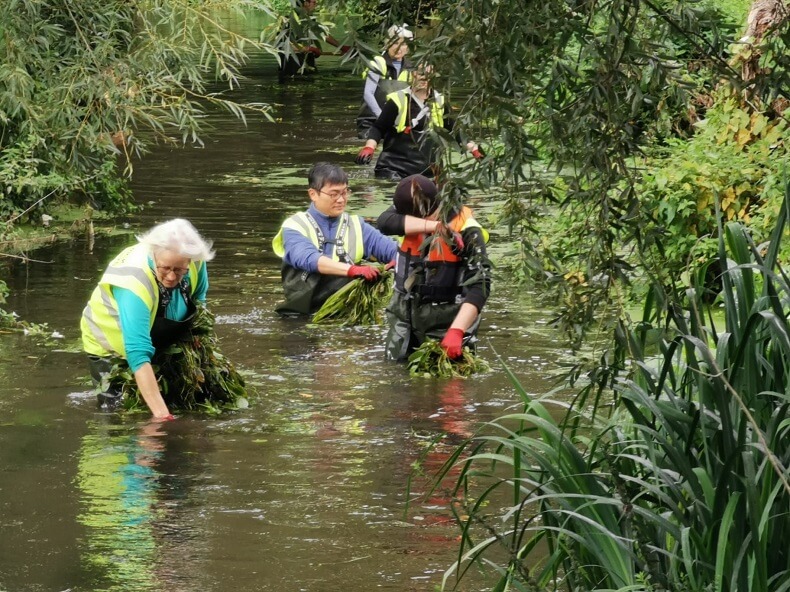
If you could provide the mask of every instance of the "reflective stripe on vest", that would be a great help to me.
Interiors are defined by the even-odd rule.
[[[117,303],[112,294],[112,287],[128,289],[142,300],[150,311],[149,328],[153,326],[159,302],[159,292],[154,271],[149,266],[149,248],[142,245],[135,245],[124,250],[113,259],[94,290],[82,316],[81,325],[83,348],[87,353],[100,356],[115,354],[125,358],[125,349]],[[189,267],[190,286],[191,294],[195,293],[199,269],[203,262],[190,262]]]
[[[453,263],[461,260],[453,251],[443,238],[437,237],[436,240],[432,240],[428,254],[423,260],[434,262],[436,261]],[[473,216],[471,209],[465,206],[461,210],[460,214],[453,219],[447,226],[453,231],[460,233],[469,228],[480,228],[486,243],[489,239],[489,233],[484,229],[480,225]],[[425,240],[425,234],[421,234],[405,236],[401,243],[400,250],[413,256],[421,253],[420,248]]]
[[[362,78],[366,79],[369,73],[373,73],[378,75],[385,79],[390,79],[389,72],[385,58],[382,56],[376,56],[369,61],[368,66],[362,73]],[[411,70],[402,62],[401,69],[396,77],[391,79],[400,81],[409,84],[411,83]]]
[[[404,89],[389,94],[386,98],[395,102],[398,108],[398,113],[395,123],[395,128],[398,133],[403,132],[406,128],[411,126],[411,122],[407,121],[409,113],[410,89]],[[435,126],[440,127],[444,127],[443,113],[444,115],[444,96],[437,92],[434,92],[434,99],[430,104],[430,123]]]
[[[317,250],[323,254],[323,247],[320,243],[319,236],[310,221],[308,212],[301,212],[288,218],[283,224],[273,240],[273,251],[282,259],[285,255],[283,230],[287,229],[294,230],[310,240]],[[361,220],[359,216],[352,216],[344,212],[343,216],[347,217],[346,224],[338,224],[337,230],[344,226],[344,232],[341,240],[345,251],[355,264],[364,258],[364,245]],[[336,251],[337,243],[333,243],[330,257],[336,261],[340,260]]]

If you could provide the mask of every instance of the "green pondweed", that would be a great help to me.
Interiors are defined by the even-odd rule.
[[[200,307],[197,312],[193,327],[185,338],[155,355],[152,364],[162,395],[171,410],[196,411],[212,414],[218,414],[225,410],[247,407],[245,382],[234,366],[218,349],[216,336],[213,329],[214,317],[207,309]],[[132,373],[125,361],[121,360],[113,366],[112,370],[104,379],[101,386],[103,391],[112,390],[123,393],[124,408],[128,410],[144,409],[146,405],[140,393]]]
[[[452,377],[457,376],[465,377],[476,373],[488,371],[490,367],[485,361],[480,358],[468,347],[464,347],[460,358],[456,360],[450,359],[437,340],[428,339],[419,346],[409,357],[407,366],[411,375],[416,376]]]
[[[381,324],[383,320],[382,312],[391,298],[393,281],[391,274],[384,272],[384,266],[376,263],[375,267],[381,272],[377,281],[370,282],[359,279],[352,280],[328,298],[313,317],[312,321],[316,323],[338,323],[344,325],[368,325]]]

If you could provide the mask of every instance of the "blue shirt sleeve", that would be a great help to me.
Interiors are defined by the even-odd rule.
[[[372,226],[361,220],[363,234],[364,254],[365,258],[375,257],[380,262],[387,263],[395,259],[397,251],[397,243],[391,238],[384,235]]]
[[[136,372],[144,363],[150,363],[155,352],[150,335],[150,310],[140,298],[130,290],[113,286],[112,293],[118,305],[120,323],[126,354],[126,359],[132,371]]]
[[[363,97],[366,104],[375,116],[378,117],[381,112],[381,108],[375,98],[375,94],[381,76],[373,72],[368,72],[365,83]]]
[[[205,304],[207,291],[209,286],[206,262],[199,266],[198,277],[197,276],[195,291],[193,295],[193,300],[197,303]]]
[[[283,229],[283,233],[284,249],[285,253],[283,258],[285,263],[295,268],[312,273],[318,272],[318,259],[322,255],[309,238],[305,237],[299,231],[288,229]]]

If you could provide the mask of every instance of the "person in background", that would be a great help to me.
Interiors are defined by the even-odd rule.
[[[204,240],[190,222],[184,219],[174,219],[158,225],[138,238],[138,244],[125,249],[112,260],[101,278],[82,314],[81,325],[83,348],[88,355],[92,378],[98,384],[119,360],[125,360],[132,371],[142,397],[156,419],[173,419],[160,390],[151,362],[156,352],[178,341],[190,328],[198,304],[204,304],[209,283],[206,262],[214,258],[211,243]],[[115,408],[121,401],[120,393],[105,392],[98,395],[100,405],[107,409]]]
[[[409,87],[413,67],[410,61],[406,57],[409,51],[408,42],[413,39],[413,33],[406,24],[390,26],[387,33],[387,46],[385,51],[382,55],[374,57],[369,63],[364,75],[365,79],[363,94],[363,101],[356,121],[359,138],[366,138],[368,131],[380,114],[389,94]]]
[[[393,196],[393,205],[378,217],[378,226],[384,234],[403,236],[396,259],[394,293],[386,312],[389,325],[386,348],[388,358],[402,362],[429,337],[437,340],[450,358],[455,359],[462,355],[463,346],[474,344],[482,310],[490,293],[490,264],[486,251],[488,232],[481,227],[468,206],[453,210],[445,218],[440,218],[438,190],[433,181],[421,175],[411,175],[400,181]]]
[[[385,263],[394,260],[397,249],[396,243],[365,222],[360,216],[350,215],[345,211],[350,193],[348,186],[348,176],[341,167],[327,162],[318,162],[308,172],[308,194],[312,203],[306,211],[298,213],[285,220],[273,241],[273,251],[283,259],[282,278],[286,301],[277,307],[277,312],[284,314],[311,314],[317,311],[328,297],[354,278],[361,278],[366,281],[375,281],[380,273],[375,267],[362,264],[364,260],[372,258]]]
[[[349,46],[343,45],[331,35],[325,34],[325,30],[313,15],[317,4],[317,0],[295,0],[294,9],[285,25],[281,29],[274,44],[278,47],[279,65],[278,73],[280,83],[301,74],[316,72],[316,58],[321,56],[323,52],[320,45],[321,40],[337,48],[340,54],[344,54],[351,50]]]
[[[437,147],[427,133],[431,127],[440,128],[452,132],[454,122],[449,116],[449,108],[443,96],[431,88],[430,81],[432,70],[429,65],[414,69],[410,87],[389,94],[380,115],[369,129],[365,145],[359,152],[355,160],[358,165],[370,163],[378,145],[383,142],[382,150],[374,169],[375,177],[397,181],[411,175],[418,174],[429,177],[435,177]],[[484,155],[475,142],[468,142],[465,147],[478,160]]]

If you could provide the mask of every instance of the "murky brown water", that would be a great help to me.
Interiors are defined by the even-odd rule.
[[[134,231],[175,216],[188,217],[206,237],[214,239],[218,257],[210,264],[209,304],[218,317],[222,350],[240,367],[257,393],[249,410],[218,418],[187,417],[162,425],[97,412],[79,348],[78,317],[103,267],[131,238],[99,239],[91,253],[82,241],[34,253],[41,262],[15,266],[8,284],[13,292],[9,308],[64,335],[55,349],[37,346],[32,339],[6,333],[0,341],[0,590],[271,591],[428,591],[437,589],[443,572],[455,559],[458,531],[452,527],[442,494],[423,500],[426,480],[415,476],[411,488],[413,503],[405,512],[410,471],[434,438],[445,433],[448,438],[423,460],[428,472],[442,463],[454,443],[471,434],[478,425],[516,403],[516,395],[496,363],[494,348],[506,358],[529,392],[543,393],[559,356],[542,313],[535,312],[529,294],[507,285],[507,278],[498,277],[483,323],[481,355],[495,366],[491,373],[468,380],[411,379],[403,367],[383,361],[383,328],[327,328],[278,318],[272,307],[280,297],[279,262],[271,252],[271,240],[283,218],[307,204],[305,171],[317,159],[344,163],[353,177],[352,211],[374,216],[386,207],[388,186],[372,179],[372,168],[352,164],[358,146],[353,125],[362,81],[342,68],[337,58],[322,57],[316,81],[279,86],[271,64],[253,60],[247,70],[249,79],[235,98],[277,103],[278,125],[251,116],[247,128],[227,114],[213,112],[205,149],[158,149],[137,164],[133,191],[145,210],[130,220]],[[470,583],[463,590],[485,590],[484,582]]]

